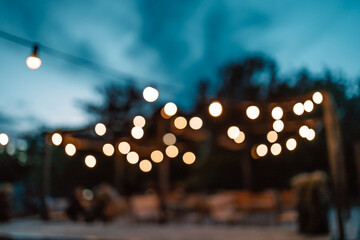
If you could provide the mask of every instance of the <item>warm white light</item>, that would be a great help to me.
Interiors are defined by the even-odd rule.
[[[305,125],[303,127],[302,125],[299,129],[299,135],[304,138],[306,138],[309,132],[309,128]]]
[[[290,151],[292,151],[296,148],[297,144],[296,140],[293,138],[291,138],[287,140],[286,145],[287,149]]]
[[[145,126],[146,122],[145,118],[142,116],[136,116],[135,118],[134,116],[133,122],[134,126],[143,128]]]
[[[158,150],[156,150],[151,153],[151,157],[152,161],[154,161],[156,163],[160,163],[163,159],[164,157],[162,152]]]
[[[313,129],[309,129],[307,136],[306,135],[307,140],[311,141],[315,138],[316,134],[314,130]]]
[[[277,141],[278,137],[278,135],[276,131],[272,131],[268,132],[267,136],[267,140],[271,143],[273,143]]]
[[[270,149],[272,154],[275,156],[279,155],[281,153],[282,149],[281,145],[278,143],[276,143],[272,145]]]
[[[228,128],[227,133],[228,137],[231,139],[235,139],[239,136],[240,132],[240,129],[236,126],[232,126]]]
[[[182,130],[180,129],[184,129],[187,125],[187,121],[184,117],[180,116],[178,117],[174,120],[174,124],[176,128]]]
[[[195,154],[191,152],[187,152],[185,153],[184,153],[182,158],[184,163],[185,163],[189,165],[193,164],[195,162],[196,158]]]
[[[293,108],[293,112],[297,115],[302,115],[304,112],[304,106],[303,104],[299,102],[300,103],[296,103]]]
[[[275,120],[277,121],[274,121],[273,125],[273,129],[277,132],[281,132],[284,128],[284,124],[283,121],[279,120]]]
[[[126,156],[127,161],[131,164],[136,164],[139,160],[139,156],[136,152],[132,151],[133,152],[129,152]]]
[[[174,103],[170,102],[168,103],[164,106],[164,111],[166,115],[171,116],[175,115],[177,111],[177,107]]]
[[[91,168],[95,167],[96,163],[96,158],[92,155],[87,155],[85,158],[85,163],[87,167]]]
[[[151,171],[152,167],[152,163],[149,160],[145,159],[143,160],[139,163],[139,168],[140,166],[141,171],[146,172],[147,172]]]
[[[243,142],[244,142],[245,138],[245,136],[244,132],[240,131],[240,132],[237,138],[234,139],[235,142],[239,144]]]
[[[57,146],[59,146],[62,142],[62,136],[58,133],[54,133],[52,136],[52,143]]]
[[[310,112],[314,109],[314,105],[312,101],[310,100],[306,100],[308,101],[305,101],[304,105],[304,109],[306,112]]]
[[[257,146],[256,151],[257,155],[261,157],[265,156],[267,154],[268,150],[267,146],[265,144],[261,144]]]
[[[74,156],[76,152],[76,148],[74,144],[69,143],[69,145],[68,143],[65,147],[65,151],[68,156]]]
[[[115,150],[112,144],[108,143],[104,144],[102,149],[104,154],[107,156],[112,156],[114,154]]]
[[[177,147],[173,145],[171,145],[167,147],[165,151],[167,156],[171,158],[175,158],[178,155],[179,151]]]
[[[283,111],[281,107],[276,107],[272,110],[272,114],[271,112],[273,118],[276,120],[277,120],[281,119],[283,115]]]
[[[171,133],[168,133],[164,135],[163,138],[163,142],[167,145],[174,145],[176,142],[176,137],[175,135]]]
[[[35,56],[30,56],[26,59],[26,63],[29,68],[34,70],[37,69],[41,66],[41,62],[40,58],[39,58]]]
[[[0,135],[0,144],[4,146],[8,144],[9,140],[9,137],[6,135],[8,134],[2,133]]]
[[[95,127],[95,133],[100,136],[103,136],[106,132],[106,126],[102,123],[97,123]]]
[[[152,87],[146,87],[143,91],[143,95],[144,99],[148,102],[153,102],[157,100],[159,96],[159,94],[158,90]]]
[[[131,148],[129,143],[125,142],[120,142],[118,145],[118,149],[120,153],[124,154],[128,154],[130,152]]]
[[[314,103],[319,104],[321,104],[323,100],[323,95],[319,92],[315,92],[312,97],[312,98],[314,102]]]
[[[248,117],[249,118],[254,120],[254,119],[258,118],[259,114],[260,116],[260,111],[258,107],[256,106],[249,106],[246,111],[246,113]]]
[[[189,124],[192,129],[197,130],[201,128],[203,124],[203,122],[201,118],[199,117],[194,117],[190,119]]]
[[[209,112],[211,116],[216,117],[220,116],[222,112],[223,109],[221,104],[217,101],[212,102],[209,106]]]
[[[140,127],[133,127],[131,131],[131,135],[136,139],[140,139],[142,138],[144,134],[144,130]]]

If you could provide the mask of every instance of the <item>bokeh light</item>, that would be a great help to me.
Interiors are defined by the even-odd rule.
[[[293,112],[297,115],[298,115],[298,116],[303,114],[304,112],[304,106],[303,104],[299,102],[300,103],[296,103],[293,108]]]
[[[9,140],[9,138],[7,134],[3,133],[1,133],[0,136],[0,144],[4,146],[8,144]]]
[[[275,156],[279,155],[281,153],[282,149],[281,145],[279,143],[276,143],[272,144],[272,145],[270,149],[271,153]]]
[[[114,154],[115,150],[112,144],[108,143],[104,144],[102,149],[104,154],[107,156],[112,156]]]
[[[125,142],[120,142],[118,145],[118,149],[120,153],[124,154],[128,154],[130,152],[131,148],[129,143]]]
[[[185,152],[187,153],[184,153],[182,158],[184,163],[190,165],[194,163],[196,159],[196,157],[194,153],[190,152]]]
[[[313,111],[314,107],[314,105],[312,101],[310,100],[306,100],[308,101],[305,101],[304,105],[304,109],[306,112],[310,112]]]
[[[29,56],[26,60],[26,64],[28,67],[29,68],[34,70],[39,68],[40,67],[42,62],[41,63],[41,59],[36,56]]]
[[[248,117],[249,118],[253,120],[259,117],[260,113],[260,111],[258,107],[256,106],[249,106],[246,110],[246,114]]]
[[[309,129],[308,133],[306,137],[307,140],[311,141],[315,138],[316,134],[314,130],[313,129]]]
[[[174,134],[170,133],[166,133],[163,137],[163,142],[167,145],[174,145],[176,142],[176,136]]]
[[[162,152],[158,150],[154,150],[151,154],[151,158],[153,162],[158,163],[162,162],[164,157]]]
[[[282,118],[283,116],[283,111],[281,107],[275,107],[274,109],[273,107],[272,113],[271,111],[272,117],[276,120],[278,120]]]
[[[286,146],[289,151],[293,151],[296,147],[297,145],[297,141],[293,138],[289,138],[286,142]]]
[[[221,114],[223,109],[221,104],[219,103],[221,102],[216,101],[212,102],[209,106],[209,109],[208,109],[211,116],[215,117],[219,117]]]
[[[302,138],[306,138],[309,132],[309,128],[305,125],[304,125],[300,127],[299,130],[299,134]]]
[[[185,128],[187,125],[187,121],[184,117],[180,116],[176,118],[175,118],[174,122],[174,126],[178,129],[180,130]]]
[[[171,158],[175,158],[178,154],[179,152],[178,148],[174,145],[171,145],[167,147],[165,151],[167,156]]]
[[[133,138],[137,139],[141,139],[142,138],[144,134],[144,130],[140,127],[133,127],[131,131],[131,136],[132,134]]]
[[[314,102],[314,103],[319,104],[321,104],[323,100],[323,95],[319,92],[315,92],[312,97],[312,98]]]
[[[165,114],[171,117],[172,116],[176,114],[177,112],[177,107],[174,103],[170,102],[168,103],[164,106],[164,110]]]
[[[273,129],[277,132],[281,132],[284,128],[284,124],[283,121],[279,120],[275,120],[277,121],[274,121],[273,125]]]
[[[89,189],[85,189],[82,191],[82,195],[84,199],[89,201],[93,200],[94,196],[93,192]]]
[[[144,172],[150,172],[152,168],[152,164],[149,160],[145,159],[141,161],[140,160],[139,166],[140,170]]]
[[[74,156],[76,153],[76,148],[74,144],[69,143],[69,145],[68,143],[65,147],[65,151],[68,156]]]
[[[143,128],[145,126],[146,122],[145,118],[143,116],[137,115],[139,116],[135,116],[133,120],[133,122],[134,126]]]
[[[272,131],[268,132],[267,136],[267,140],[271,143],[273,143],[277,141],[278,137],[278,135],[276,131]]]
[[[240,129],[236,126],[232,126],[228,128],[227,133],[227,134],[230,139],[234,139],[238,137],[240,133]]]
[[[62,138],[61,134],[57,133],[54,133],[52,136],[52,142],[55,146],[59,146],[62,142]]]
[[[265,144],[261,144],[257,146],[256,151],[257,155],[261,157],[263,157],[267,154],[268,150],[268,148]]]
[[[159,94],[158,90],[154,88],[149,86],[150,87],[146,87],[143,91],[143,95],[144,99],[148,102],[153,102],[157,100],[159,96]]]
[[[95,167],[96,163],[97,162],[95,157],[92,155],[87,155],[85,158],[85,163],[87,167],[91,168]]]
[[[100,136],[103,136],[106,132],[106,126],[102,123],[97,123],[95,126],[95,133]]]
[[[240,132],[238,136],[238,137],[235,138],[234,141],[239,144],[243,142],[244,142],[245,138],[245,133],[241,131]]]
[[[139,160],[139,156],[136,152],[132,151],[130,152],[126,155],[126,157],[127,161],[131,164],[136,164]]]
[[[189,122],[190,127],[195,130],[199,130],[202,127],[203,123],[202,119],[199,117],[192,117]]]

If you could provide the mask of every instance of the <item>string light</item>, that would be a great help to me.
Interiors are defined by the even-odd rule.
[[[58,133],[54,133],[52,136],[52,142],[55,146],[59,146],[62,142],[62,136]]]
[[[167,156],[171,158],[175,158],[178,154],[179,152],[178,148],[174,145],[169,145],[171,146],[168,146],[165,150]]]
[[[267,140],[271,143],[273,143],[277,141],[278,137],[278,135],[276,131],[272,131],[268,132],[267,136]]]
[[[127,161],[131,164],[136,164],[139,160],[139,156],[136,152],[132,151],[130,152],[126,155],[126,157]]]
[[[144,134],[144,130],[140,127],[133,127],[131,131],[131,136],[132,134],[133,138],[137,139],[141,139],[142,138]]]
[[[315,92],[312,97],[312,98],[314,102],[314,103],[319,104],[321,104],[323,100],[323,95],[319,92]]]
[[[174,145],[176,142],[176,137],[175,135],[171,133],[168,133],[164,135],[163,138],[163,142],[167,145]]]
[[[296,103],[293,108],[293,112],[297,115],[299,116],[303,114],[304,112],[304,106],[303,104],[299,102],[300,103]]]
[[[316,134],[314,130],[313,129],[309,129],[307,136],[306,135],[307,140],[311,141],[315,138]]]
[[[271,147],[270,149],[271,153],[275,156],[279,155],[281,153],[282,149],[281,145],[278,143],[274,143]]]
[[[273,124],[273,128],[276,132],[280,132],[284,129],[284,125],[283,121],[279,120],[276,120]]]
[[[139,168],[142,170],[140,171],[146,172],[150,172],[152,168],[152,164],[149,160],[146,159],[142,160],[139,164]]]
[[[272,114],[271,112],[273,118],[276,120],[277,120],[281,119],[283,115],[283,111],[281,107],[276,107],[272,110]]]
[[[164,157],[162,152],[158,150],[154,150],[151,154],[151,158],[153,162],[158,163],[162,162]]]
[[[256,106],[249,106],[246,111],[246,113],[248,117],[249,118],[253,120],[257,118],[258,118],[259,114],[260,116],[260,111],[258,107]]]
[[[114,154],[115,150],[112,144],[108,143],[104,144],[102,149],[104,154],[107,156],[112,156]]]
[[[182,158],[184,163],[190,165],[194,163],[196,159],[196,157],[194,153],[190,152],[185,152],[187,153],[184,153]]]
[[[215,117],[219,117],[222,113],[223,108],[222,107],[221,103],[217,101],[212,102],[209,106],[209,112],[211,116]]]
[[[97,162],[95,157],[92,155],[87,155],[85,158],[85,163],[87,167],[91,168],[95,167],[96,163]]]
[[[134,126],[143,128],[145,126],[146,122],[145,118],[143,116],[137,115],[139,116],[135,116],[133,120],[133,122]]]
[[[299,130],[299,134],[302,138],[306,138],[309,132],[309,128],[305,125],[304,125],[300,127]]]
[[[234,141],[239,144],[243,142],[244,142],[245,138],[245,136],[244,132],[240,131],[239,135],[237,135],[239,136],[235,138]]]
[[[203,123],[202,119],[199,117],[192,117],[189,122],[190,127],[195,130],[199,130],[202,127]]]
[[[228,128],[227,133],[228,137],[231,139],[235,139],[239,136],[240,132],[240,129],[236,126],[232,126]]]
[[[304,105],[304,109],[306,112],[310,112],[314,109],[314,105],[312,101],[310,100],[306,100],[308,101],[305,101]]]
[[[118,145],[118,149],[120,153],[124,154],[128,154],[130,152],[131,148],[129,143],[125,142],[120,142]]]
[[[175,115],[177,111],[177,107],[174,103],[170,102],[168,103],[164,106],[164,110],[165,114],[171,117],[171,116]]]
[[[144,99],[148,102],[153,102],[157,100],[159,96],[159,94],[158,90],[154,88],[149,86],[150,87],[146,87],[143,91],[143,95]]]
[[[65,147],[65,151],[68,156],[74,156],[76,152],[76,148],[74,144],[69,143],[69,145],[68,143]]]
[[[0,144],[4,146],[8,144],[9,140],[9,137],[6,135],[8,134],[2,133],[0,135]]]
[[[297,144],[296,140],[293,138],[289,138],[286,142],[286,146],[289,151],[292,151],[296,148]]]
[[[33,51],[32,55],[27,58],[26,60],[26,64],[29,68],[34,70],[39,68],[41,65],[41,60],[38,56],[37,51],[38,53],[38,45],[34,45],[33,47]]]
[[[95,126],[95,132],[98,136],[102,136],[106,133],[106,129],[107,130],[105,125],[102,123],[97,123]]]
[[[268,148],[265,144],[261,144],[257,146],[256,151],[257,155],[261,157],[263,157],[267,154],[268,150]]]
[[[178,129],[180,130],[185,128],[187,125],[187,121],[184,117],[180,116],[178,117],[174,120],[174,126]]]

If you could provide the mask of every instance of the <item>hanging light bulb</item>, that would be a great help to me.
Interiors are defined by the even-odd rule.
[[[29,68],[34,70],[39,68],[41,65],[41,61],[39,57],[37,55],[38,49],[38,45],[34,45],[33,48],[33,52],[31,56],[30,56],[26,59],[26,63]]]
[[[154,88],[149,86],[144,89],[143,94],[144,99],[148,102],[153,102],[157,100],[159,96],[159,94],[158,90]]]

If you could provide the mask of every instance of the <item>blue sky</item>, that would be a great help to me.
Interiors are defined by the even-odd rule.
[[[218,1],[214,0],[194,1],[171,1],[167,0],[151,1],[118,1],[114,0],[100,1],[52,1],[21,1],[1,0],[0,5],[0,30],[23,37],[71,54],[104,64],[117,70],[143,77],[138,80],[138,86],[142,87],[152,83],[159,84],[161,101],[174,101],[182,107],[190,108],[199,78],[209,78],[214,89],[218,84],[218,70],[226,64],[253,53],[264,53],[278,61],[280,73],[286,75],[305,67],[316,73],[328,68],[341,72],[348,77],[354,79],[360,76],[360,1],[285,1],[281,0],[265,1]],[[110,80],[106,77],[47,55],[39,53],[43,62],[42,67],[35,71],[27,69],[25,59],[30,54],[31,49],[0,39],[0,132],[15,132],[23,130],[29,130],[42,123],[54,127],[76,127],[89,122],[88,116],[80,109],[79,101],[99,101],[94,88]]]

